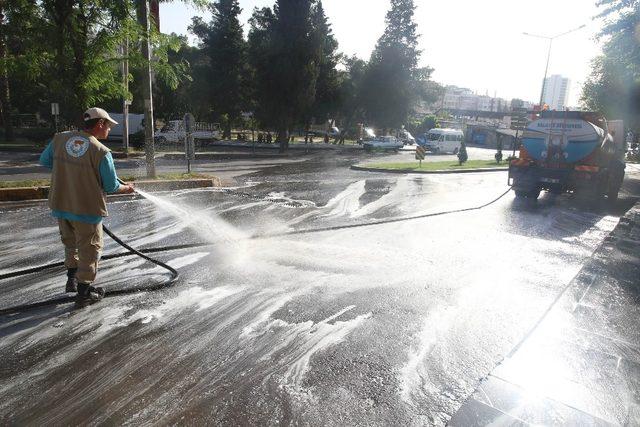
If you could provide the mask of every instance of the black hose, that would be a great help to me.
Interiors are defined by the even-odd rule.
[[[117,290],[108,292],[109,295],[119,295],[132,293],[142,291],[152,291],[167,287],[173,284],[179,276],[178,271],[165,263],[154,259],[133,248],[124,242],[111,232],[108,228],[103,225],[104,232],[110,236],[115,241],[126,249],[130,251],[130,253],[126,255],[134,254],[169,271],[171,275],[170,279],[155,285],[140,287],[136,287],[124,290]]]
[[[145,291],[152,291],[161,289],[172,285],[179,277],[179,273],[172,267],[160,261],[156,260],[133,248],[120,239],[103,224],[103,231],[129,252],[119,254],[107,255],[101,259],[109,259],[126,256],[136,255],[167,270],[171,273],[171,277],[165,281],[154,285],[138,286],[126,289],[106,291],[104,297],[130,294]],[[51,305],[58,305],[75,301],[75,296],[66,296],[28,304],[20,305],[3,309],[0,309],[0,315],[4,315],[28,310]],[[42,271],[46,269],[64,266],[64,261],[55,263],[0,275],[0,280],[34,273]],[[117,179],[121,184],[125,185],[124,181]]]
[[[169,280],[155,285],[118,290],[106,292],[106,296],[126,295],[143,291],[153,291],[167,287],[174,283],[179,274],[176,270],[166,264],[149,257],[144,253],[153,253],[200,247],[213,245],[213,243],[195,243],[136,250],[125,243],[112,233],[108,228],[103,225],[103,229],[112,239],[129,251],[127,252],[106,255],[101,258],[103,260],[112,259],[134,255],[139,256],[170,271],[172,276]],[[312,229],[306,229],[251,236],[252,239],[280,237],[301,234],[306,234],[378,225],[444,215],[482,209],[496,202],[511,191],[510,188],[495,199],[476,207],[465,208],[407,217],[394,218],[383,220],[337,226],[324,227]],[[74,301],[75,297],[63,297],[35,303],[0,309],[0,315],[8,314],[49,305],[56,305]],[[59,262],[7,273],[0,275],[0,280],[36,273],[47,269],[64,266],[64,262]]]
[[[137,255],[157,265],[166,269],[171,273],[171,277],[167,280],[154,285],[140,286],[125,289],[108,291],[105,292],[105,297],[123,295],[136,293],[144,291],[152,291],[171,286],[179,278],[179,273],[172,267],[160,261],[154,259],[133,248],[124,242],[103,225],[103,231],[115,241],[130,252],[125,253],[110,255],[101,258],[108,259],[132,255]],[[5,315],[29,310],[46,306],[57,305],[75,301],[75,296],[66,296],[33,303],[26,304],[0,309],[0,315]],[[42,266],[1,275],[0,280],[34,273],[56,267],[64,266],[63,261]]]

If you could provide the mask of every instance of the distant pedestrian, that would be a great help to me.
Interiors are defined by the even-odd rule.
[[[265,141],[269,144],[273,143],[272,142],[272,135],[270,131],[268,132],[267,133],[267,141]]]
[[[91,286],[96,278],[99,261],[103,246],[103,235],[102,220],[107,214],[105,193],[125,194],[134,192],[133,185],[119,184],[110,150],[97,140],[106,139],[112,126],[117,124],[104,109],[90,108],[84,114],[84,130],[57,133],[41,155],[40,164],[52,170],[49,204],[53,216],[57,219],[62,242],[65,247],[65,263],[67,274],[66,292],[77,292],[76,301],[78,305],[92,304],[102,299],[105,293],[103,288]]]
[[[344,145],[346,133],[346,130],[342,130],[339,137],[340,139],[339,143],[340,145]]]
[[[327,131],[324,135],[324,143],[327,144],[329,143],[329,135]]]
[[[257,138],[257,142],[259,143],[263,143],[263,134],[262,132],[258,132]]]

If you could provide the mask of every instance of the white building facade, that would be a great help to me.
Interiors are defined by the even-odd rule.
[[[543,102],[548,105],[551,110],[564,110],[567,105],[569,93],[570,79],[559,75],[552,75],[544,80]]]
[[[476,111],[499,112],[509,111],[510,107],[510,103],[506,99],[475,94],[471,89],[454,86],[447,86],[441,99],[441,108],[448,110],[463,110]]]

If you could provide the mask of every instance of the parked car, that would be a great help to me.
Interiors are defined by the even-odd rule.
[[[155,134],[155,142],[159,144],[166,144],[177,143],[184,140],[186,133],[184,127],[184,122],[181,120],[169,120],[162,129]],[[222,135],[219,124],[215,123],[215,124],[196,122],[194,126],[193,134],[194,140],[219,140]]]
[[[111,128],[108,139],[118,141],[122,141],[124,132],[124,115],[120,113],[108,113],[118,124]],[[136,114],[130,113],[128,116],[128,131],[130,140],[133,135],[134,135],[144,131],[144,114]]]
[[[404,145],[412,145],[416,143],[415,139],[409,131],[405,130],[401,130],[398,134],[398,139],[403,142]]]
[[[380,137],[376,137],[362,142],[365,151],[380,150],[398,150],[403,147],[404,144],[394,136],[384,136]]]

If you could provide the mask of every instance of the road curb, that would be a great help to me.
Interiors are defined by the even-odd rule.
[[[202,179],[178,180],[149,180],[135,181],[135,186],[145,191],[169,191],[187,189],[214,187],[221,187],[221,180],[217,176],[212,178]],[[50,186],[41,186],[37,187],[15,188],[4,188],[0,189],[0,203],[5,203],[43,200],[48,198],[49,190]],[[121,195],[110,195],[109,198],[118,197]]]
[[[40,153],[44,150],[46,146],[39,147],[26,145],[22,146],[7,146],[0,144],[0,152],[17,153],[30,153],[28,154]]]
[[[372,168],[364,166],[352,165],[350,168],[354,170],[363,171],[375,172],[392,173],[404,174],[408,173],[423,174],[445,174],[468,173],[491,172],[508,171],[508,168],[484,168],[470,169],[448,170],[419,171],[412,169],[397,169],[395,170],[379,168]]]
[[[261,153],[195,153],[195,160],[225,160],[248,159],[260,159],[283,158],[289,157],[289,154]],[[186,160],[184,154],[177,154],[169,153],[162,156],[168,160]]]
[[[298,142],[294,143],[290,143],[288,147],[288,152],[303,151],[362,151],[362,145],[352,144],[334,144],[332,143],[326,144],[319,142],[309,143]],[[205,149],[214,149],[218,148],[223,149],[238,149],[245,150],[268,151],[280,150],[279,144],[275,143],[270,144],[264,143],[239,142],[225,141],[217,141],[215,142],[205,142],[202,147]]]
[[[111,152],[113,159],[127,159],[142,158],[146,157],[144,153],[130,153],[119,151],[111,151]]]
[[[446,425],[467,425],[478,412],[479,406],[487,413],[493,412],[503,421],[509,421],[526,412],[504,407],[501,402],[491,398],[482,387],[495,381],[503,385],[503,391],[509,387],[524,396],[530,395],[531,389],[514,382],[499,373],[500,366],[506,363],[520,352],[527,341],[540,325],[549,322],[556,328],[555,321],[545,318],[554,310],[562,310],[555,304],[565,297],[565,290],[572,305],[578,302],[572,294],[571,289],[573,287],[580,290],[581,299],[586,297],[586,291],[595,283],[613,283],[619,285],[620,293],[615,294],[617,299],[633,299],[637,297],[637,293],[632,286],[625,293],[624,285],[630,281],[621,271],[634,271],[623,267],[638,266],[640,262],[640,201],[637,201],[620,219],[618,223],[593,252],[578,272],[540,320],[508,354],[484,377],[480,378],[474,391],[468,395]],[[557,411],[561,408],[571,414],[571,406],[565,402],[554,400],[553,393],[536,390],[538,408],[546,408],[542,402],[554,402]],[[616,321],[621,314],[616,312],[612,317],[613,321],[600,326],[601,330],[590,330],[590,335],[606,337],[612,331],[624,330]],[[592,377],[603,377],[603,367],[592,363],[580,374]],[[582,413],[592,418],[593,424],[609,424],[593,414],[578,408]],[[526,423],[539,420],[537,416],[542,414],[533,413],[534,418],[519,420]],[[591,303],[589,310],[598,309],[599,305]],[[588,354],[595,350],[584,347],[583,351]],[[579,424],[590,424],[581,416]],[[564,361],[569,359],[566,350],[562,355]],[[603,313],[610,312],[611,308],[605,306]],[[640,379],[640,375],[636,373],[633,377],[636,381]],[[564,419],[564,424],[573,424],[570,420]],[[490,386],[488,390],[496,390]],[[492,420],[486,419],[485,424]],[[604,300],[600,303],[604,306]]]

